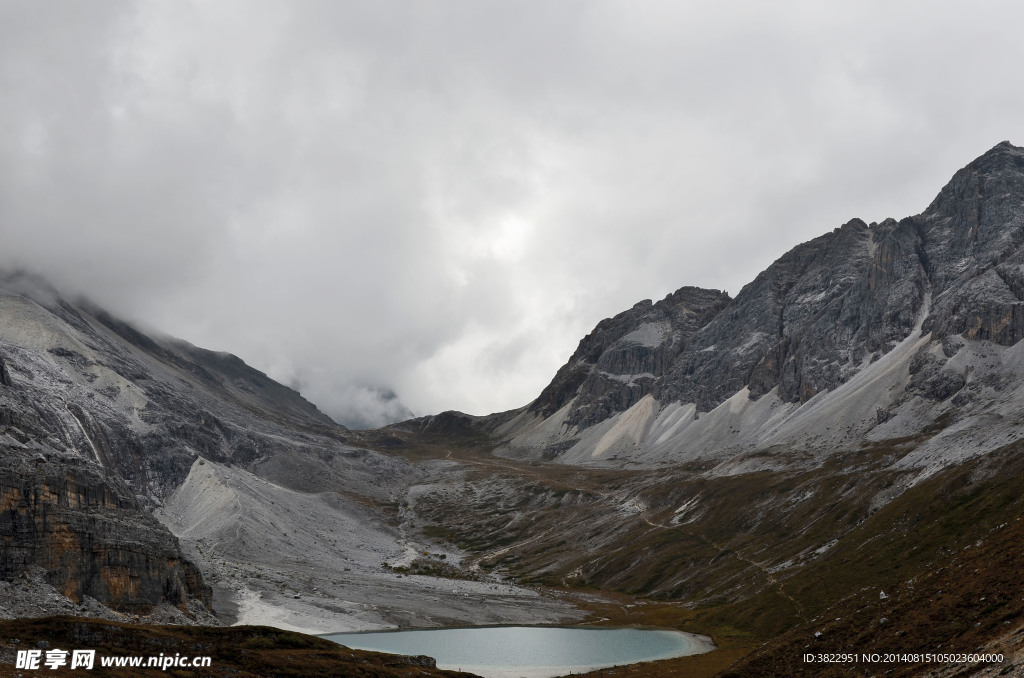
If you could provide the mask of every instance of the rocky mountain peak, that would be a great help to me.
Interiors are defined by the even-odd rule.
[[[953,219],[970,229],[981,223],[985,215],[981,205],[990,202],[1001,204],[1003,200],[1012,199],[1018,207],[1024,199],[1024,149],[1005,141],[998,144],[954,174],[921,216]],[[976,231],[971,236],[975,239],[983,233]]]
[[[995,145],[988,151],[977,158],[971,165],[983,166],[993,162],[998,162],[998,159],[1011,159],[1015,158],[1018,160],[1024,158],[1024,148],[1015,146],[1008,140],[1004,140]]]
[[[52,308],[57,306],[60,299],[60,294],[50,282],[40,275],[21,269],[0,270],[0,295],[17,296],[29,299],[43,307]]]
[[[728,404],[731,412],[767,398],[758,408],[799,408],[822,395],[836,393],[884,357],[891,356],[886,380],[888,391],[875,394],[872,408],[846,430],[864,432],[876,426],[875,411],[897,409],[914,398],[939,404],[953,398],[969,402],[970,380],[964,369],[954,374],[943,362],[965,341],[984,340],[1010,347],[1024,337],[1024,149],[1003,141],[956,173],[924,212],[901,220],[889,219],[870,225],[856,218],[790,250],[746,285],[734,299],[713,291],[684,287],[656,304],[641,304],[598,325],[529,410],[558,421],[546,428],[544,448],[565,452],[579,441],[588,441],[569,456],[584,459],[592,444],[592,454],[612,455],[624,445],[654,456],[683,448],[684,410],[695,418]],[[716,442],[692,443],[703,451],[746,435],[734,425],[729,437],[702,427]],[[782,441],[781,417],[772,424],[775,437]],[[643,443],[646,428],[663,432]],[[908,384],[887,381],[902,373]],[[653,400],[640,407],[640,400],[649,395]],[[924,352],[910,365],[916,350]],[[585,431],[601,423],[594,434]]]
[[[568,414],[567,423],[584,427],[630,407],[649,392],[655,381],[669,369],[694,335],[731,302],[727,292],[688,286],[677,290],[656,303],[645,299],[627,311],[601,321],[581,342],[567,364],[561,368],[552,382],[530,406],[530,411],[550,416],[576,398],[578,403]]]

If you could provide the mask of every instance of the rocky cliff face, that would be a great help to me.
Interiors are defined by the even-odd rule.
[[[654,462],[698,456],[719,456],[781,444],[807,444],[808,413],[815,410],[823,431],[833,425],[845,429],[827,440],[848,448],[868,440],[922,429],[949,409],[984,400],[983,391],[1003,386],[1013,376],[979,363],[983,342],[1013,348],[1024,334],[1024,150],[1003,142],[958,172],[921,215],[869,225],[858,219],[791,250],[759,275],[733,299],[713,291],[685,288],[656,304],[645,302],[597,326],[535,402],[498,430],[510,438],[506,454],[559,456],[567,461],[588,461],[618,455]],[[859,403],[843,415],[838,404],[856,393]],[[957,360],[950,360],[968,343],[971,349]],[[708,413],[716,415],[703,424],[694,423]],[[970,408],[955,418],[971,417]]]
[[[0,484],[0,579],[12,579],[36,566],[44,569],[46,582],[76,604],[89,597],[105,602],[116,610],[145,615],[164,602],[186,611],[191,600],[210,607],[212,595],[195,566],[181,556],[177,540],[154,518],[144,511],[125,483],[74,457],[36,452],[5,445]]]
[[[671,370],[693,336],[729,304],[730,297],[724,292],[685,286],[656,303],[646,300],[613,318],[604,320],[584,338],[567,364],[560,369],[551,383],[530,406],[530,411],[549,417],[571,401],[572,405],[565,421],[567,425],[585,428],[629,408],[650,392],[659,379]]]

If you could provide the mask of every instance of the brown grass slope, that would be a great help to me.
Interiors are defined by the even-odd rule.
[[[971,675],[981,672],[1008,675],[1024,674],[1024,483],[1024,445],[1016,443],[989,455],[932,477],[905,492],[838,543],[828,557],[792,575],[786,587],[814,615],[743,659],[724,676],[756,676]],[[901,661],[885,664],[857,661],[824,666],[803,661],[803,654],[926,653],[978,653],[1003,652],[1006,661],[998,665],[934,663]],[[702,622],[728,620],[742,625],[771,609],[775,602],[764,596],[704,613]]]
[[[586,471],[548,464],[498,461],[464,451],[452,453],[471,468],[462,492],[421,498],[416,507],[425,532],[461,544],[485,568],[496,567],[519,576],[522,581],[581,591],[623,592],[641,607],[611,606],[594,611],[613,622],[661,625],[710,634],[723,650],[704,657],[619,669],[606,675],[714,675],[747,654],[727,675],[913,675],[935,671],[975,671],[971,667],[930,665],[810,666],[801,661],[804,652],[975,652],[987,647],[1003,647],[1010,671],[1023,639],[1016,635],[1024,601],[1024,445],[1013,444],[912,485],[914,471],[892,471],[895,462],[923,441],[923,437],[877,445],[833,458],[819,468],[708,478],[695,469],[676,469],[654,478],[643,472]],[[675,509],[696,496],[695,512],[673,522]],[[631,514],[621,511],[624,501],[635,497],[644,509]]]

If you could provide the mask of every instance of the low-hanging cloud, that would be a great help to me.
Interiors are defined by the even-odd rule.
[[[116,312],[208,348],[230,351],[307,395],[337,419],[366,425],[453,408],[479,414],[516,407],[532,399],[597,320],[688,283],[735,291],[791,246],[858,216],[874,220],[921,211],[953,171],[1004,138],[1021,143],[1023,93],[1004,70],[1024,57],[1016,30],[1021,14],[1013,4],[856,3],[848,7],[746,2],[372,3],[302,1],[39,3],[0,1],[0,263],[39,271],[67,291],[83,293]]]

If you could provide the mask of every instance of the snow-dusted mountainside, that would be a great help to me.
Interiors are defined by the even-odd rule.
[[[347,433],[300,396],[228,354],[213,353],[176,340],[151,337],[85,303],[71,304],[39,278],[14,272],[0,279],[0,472],[4,513],[0,515],[0,579],[17,577],[33,566],[44,570],[46,582],[77,601],[89,596],[122,611],[146,612],[166,602],[184,609],[190,597],[210,605],[210,593],[194,564],[183,557],[175,537],[149,513],[171,499],[199,460],[274,469],[278,482],[304,492],[330,486],[333,491],[352,489],[364,495],[386,494],[389,480],[408,472],[408,466],[370,453],[354,454],[343,442]]]
[[[395,509],[414,485],[427,479],[428,471],[400,457],[365,449],[358,434],[336,424],[295,391],[277,383],[233,355],[201,349],[179,340],[147,334],[86,302],[70,302],[38,277],[24,273],[0,273],[0,617],[64,613],[115,618],[210,622],[210,606],[223,618],[324,632],[412,624],[554,621],[579,617],[569,604],[539,601],[533,591],[468,580],[455,582],[435,577],[397,577],[392,567],[403,567],[428,555],[457,572],[459,551],[420,543],[405,533]]]
[[[551,459],[570,464],[663,465],[703,460],[721,464],[720,472],[781,466],[829,452],[857,449],[865,444],[912,435],[940,421],[942,431],[899,463],[933,470],[1022,437],[1024,392],[1024,276],[1024,151],[1004,141],[957,173],[921,215],[869,225],[857,219],[788,252],[732,298],[715,291],[684,288],[655,304],[644,302],[596,327],[536,401],[495,429],[507,442],[499,455]],[[785,448],[787,455],[761,454]]]

